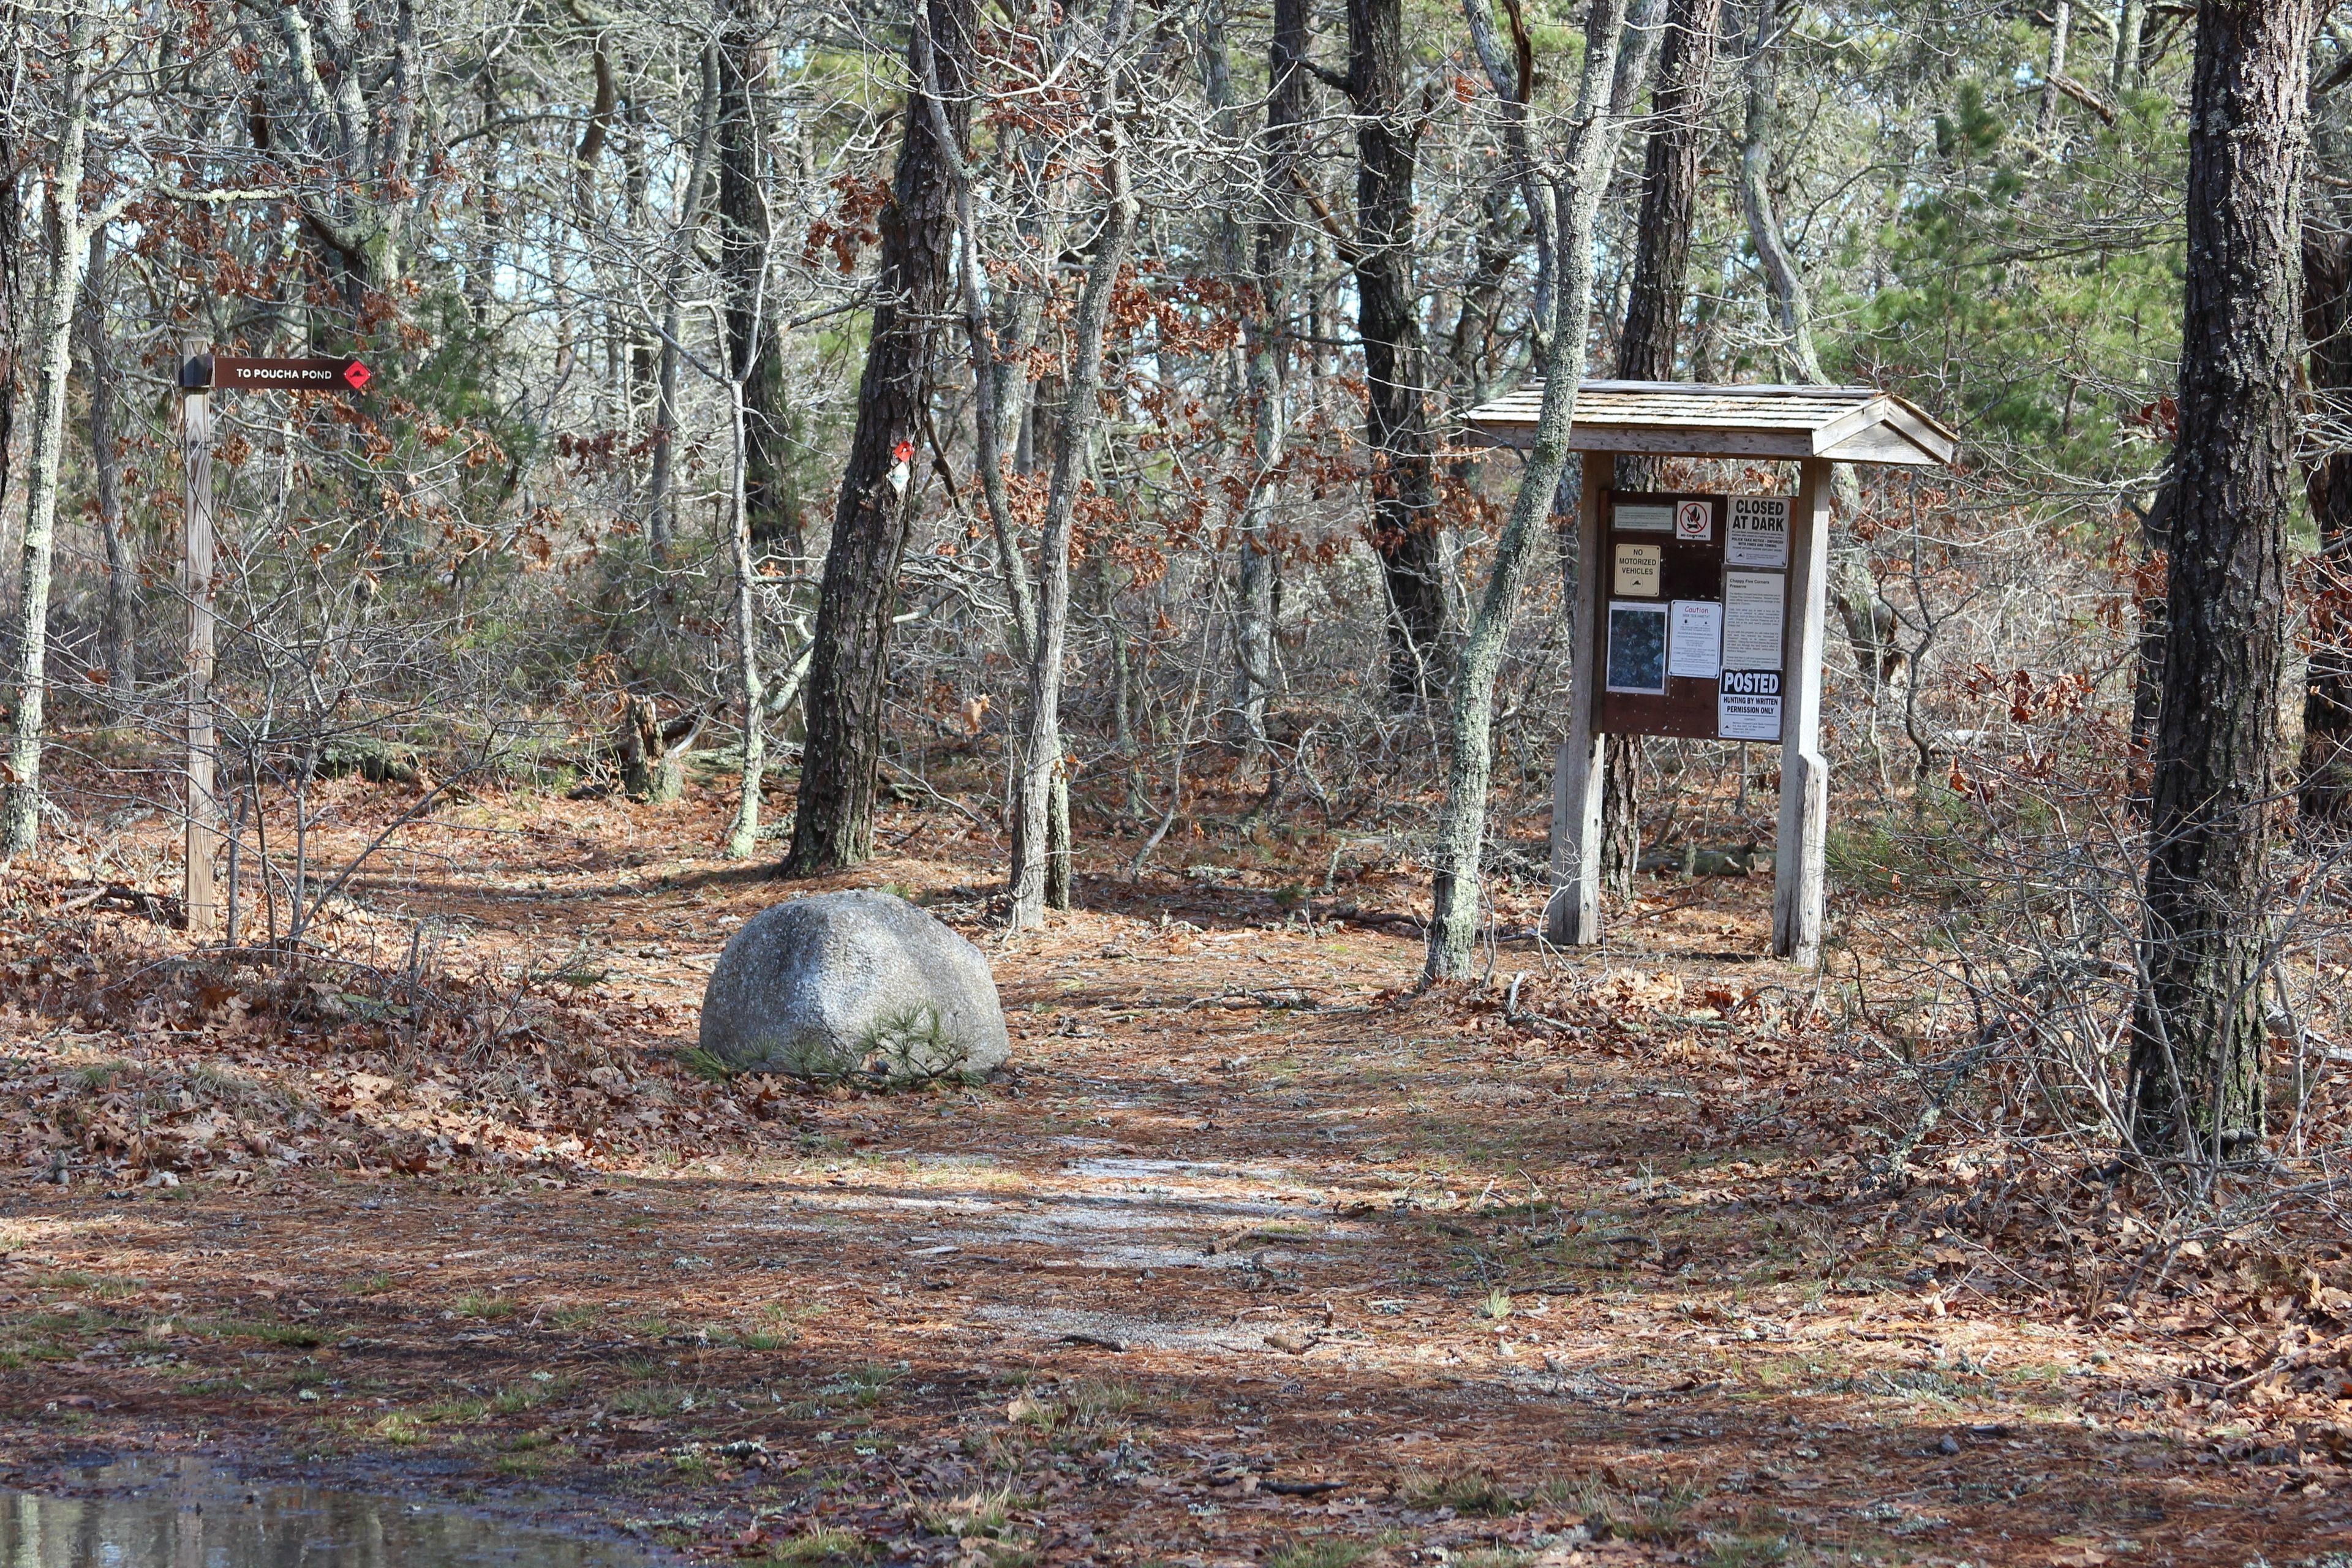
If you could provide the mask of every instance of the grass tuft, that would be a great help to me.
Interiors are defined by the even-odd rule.
[[[1265,1568],[1349,1568],[1372,1554],[1376,1548],[1369,1543],[1329,1537],[1317,1537],[1292,1541],[1275,1549],[1265,1559]]]
[[[880,1555],[875,1546],[855,1532],[837,1527],[817,1524],[809,1526],[803,1533],[780,1543],[772,1550],[770,1562],[793,1568],[841,1568],[872,1563]]]
[[[1402,1490],[1407,1500],[1419,1509],[1448,1508],[1464,1516],[1502,1517],[1519,1511],[1524,1503],[1484,1469],[1470,1469],[1436,1476],[1419,1474],[1405,1477]]]

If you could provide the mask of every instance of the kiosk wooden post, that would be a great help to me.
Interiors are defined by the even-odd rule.
[[[213,425],[209,375],[201,387],[186,384],[194,378],[184,374],[180,403],[180,434],[184,472],[183,588],[188,605],[184,910],[189,932],[206,935],[216,928],[220,911],[215,862],[219,839],[215,736],[211,687],[215,657],[212,587],[215,563],[215,528],[213,486]],[[183,345],[187,361],[196,362],[207,354],[209,344],[193,338]]]
[[[1824,459],[1802,460],[1799,493],[1790,510],[1791,619],[1781,745],[1780,797],[1776,850],[1773,948],[1776,954],[1807,965],[1817,960],[1825,901],[1825,855],[1828,769],[1820,747],[1832,464]]]
[[[1557,760],[1550,853],[1551,893],[1545,921],[1547,939],[1558,945],[1588,945],[1601,941],[1600,852],[1604,785],[1603,737],[1597,726],[1599,666],[1582,653],[1595,645],[1605,595],[1602,561],[1603,513],[1608,490],[1614,483],[1614,454],[1589,451],[1582,454],[1582,481],[1578,517],[1579,554],[1570,637],[1580,656],[1572,660],[1568,731],[1560,743]]]
[[[1780,743],[1781,790],[1775,875],[1773,952],[1801,963],[1817,960],[1823,926],[1828,770],[1821,748],[1831,477],[1833,464],[1950,465],[1958,455],[1957,435],[1906,400],[1872,388],[1588,381],[1580,385],[1570,445],[1584,455],[1571,686],[1555,781],[1546,937],[1562,946],[1597,943],[1602,937],[1599,874],[1605,731]],[[1787,503],[1784,560],[1778,497],[1613,495],[1616,453],[1797,462],[1801,483]],[[1468,415],[1468,438],[1495,445],[1529,446],[1540,410],[1541,384],[1531,384]],[[1628,668],[1645,671],[1640,679],[1613,677],[1612,622],[1625,619]],[[1673,647],[1707,649],[1696,661],[1668,657]],[[1692,643],[1669,626],[1684,616]],[[1742,548],[1731,548],[1736,512]]]

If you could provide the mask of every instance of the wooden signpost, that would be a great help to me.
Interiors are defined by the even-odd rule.
[[[1819,748],[1832,465],[1835,462],[1950,464],[1958,437],[1911,404],[1871,388],[1696,385],[1591,381],[1580,386],[1570,445],[1584,455],[1579,524],[1578,626],[1567,729],[1555,774],[1549,939],[1567,946],[1599,942],[1603,737],[1612,731],[1780,744],[1781,796],[1775,871],[1774,952],[1809,963],[1817,958],[1823,909],[1828,769]],[[1621,452],[1681,457],[1795,459],[1800,479],[1793,495],[1616,493],[1615,458]],[[1530,442],[1541,394],[1539,384],[1471,412],[1471,437],[1502,446]]]
[[[213,470],[214,420],[210,396],[215,390],[260,389],[358,393],[373,376],[357,358],[255,359],[212,355],[202,340],[187,340],[180,376],[180,440],[184,476],[184,547],[182,587],[188,602],[184,912],[191,934],[210,933],[220,923],[221,903],[215,868],[221,838],[215,721],[211,691],[215,663],[215,616],[213,604],[215,540]]]

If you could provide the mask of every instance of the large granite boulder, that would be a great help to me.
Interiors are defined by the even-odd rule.
[[[920,910],[886,892],[853,890],[801,898],[767,910],[749,921],[725,946],[705,991],[698,1041],[703,1050],[736,1069],[824,1079],[904,1083],[986,1078],[1010,1057],[1009,1036],[988,961],[971,942]]]

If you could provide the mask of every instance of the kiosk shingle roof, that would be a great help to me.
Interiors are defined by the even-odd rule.
[[[1570,447],[1577,450],[1737,458],[1821,458],[1847,462],[1910,465],[1949,465],[1958,452],[1958,437],[1950,428],[1899,395],[1864,386],[1738,385],[1589,380],[1580,384]],[[1543,383],[1533,381],[1470,412],[1465,418],[1471,441],[1523,447],[1532,442]]]

